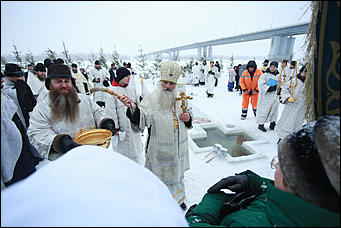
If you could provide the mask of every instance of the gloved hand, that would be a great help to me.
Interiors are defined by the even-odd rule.
[[[234,176],[230,176],[221,180],[208,189],[207,193],[214,193],[219,191],[222,189],[228,189],[234,192],[238,193],[243,191],[250,187],[250,181],[248,176],[246,175],[236,175]]]
[[[212,71],[208,71],[209,74],[212,74]]]
[[[215,72],[211,72],[212,75],[215,75]]]
[[[63,153],[65,153],[74,148],[78,146],[80,146],[80,145],[73,141],[71,137],[69,135],[65,135],[61,138],[60,142],[63,150]]]
[[[104,79],[103,84],[105,87],[109,87],[109,83],[106,79],[105,81]]]
[[[277,85],[273,86],[270,86],[267,91],[267,92],[271,92],[276,90],[277,89]]]
[[[112,135],[114,135],[120,130],[117,128],[115,128],[115,124],[113,120],[109,119],[107,120],[106,120],[102,123],[101,128],[104,129],[110,130],[112,133]]]
[[[247,95],[249,95],[249,92],[247,90],[248,89],[243,90],[243,92]]]

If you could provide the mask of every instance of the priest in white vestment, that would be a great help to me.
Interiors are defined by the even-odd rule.
[[[161,69],[161,79],[157,89],[143,99],[139,105],[127,96],[123,95],[120,100],[128,107],[127,114],[132,124],[143,130],[146,126],[148,129],[148,138],[146,148],[146,162],[145,166],[149,169],[165,183],[176,200],[182,209],[186,210],[185,197],[184,173],[189,167],[188,134],[187,130],[192,128],[192,124],[193,116],[189,109],[185,107],[184,112],[180,107],[182,102],[176,99],[177,92],[176,89],[176,84],[182,70],[179,65],[174,62],[167,62],[162,64]]]

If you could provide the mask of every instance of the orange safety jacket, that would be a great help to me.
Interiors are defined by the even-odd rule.
[[[242,75],[240,79],[240,85],[242,90],[244,91],[245,89],[247,90],[249,94],[256,92],[258,93],[259,89],[258,88],[258,81],[261,75],[263,74],[261,70],[257,69],[256,69],[254,73],[254,75],[252,80],[251,82],[251,77],[249,72],[247,71],[249,70],[245,70]]]

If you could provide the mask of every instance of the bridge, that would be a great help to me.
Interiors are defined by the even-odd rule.
[[[242,34],[235,36],[195,43],[187,45],[146,53],[146,56],[151,56],[159,54],[168,53],[170,58],[172,58],[179,55],[179,51],[193,49],[198,49],[197,61],[203,58],[207,60],[212,59],[212,46],[224,45],[228,44],[244,42],[260,40],[267,39],[271,39],[271,43],[268,58],[272,60],[282,61],[284,59],[289,59],[293,49],[295,38],[292,36],[306,34],[310,22],[306,22],[299,24],[293,25],[276,28],[254,32],[246,34]]]

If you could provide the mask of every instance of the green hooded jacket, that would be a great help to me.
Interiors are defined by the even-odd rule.
[[[311,204],[303,200],[292,194],[285,192],[274,187],[274,181],[259,176],[251,171],[248,170],[239,174],[247,174],[250,179],[250,187],[253,193],[260,193],[246,208],[240,209],[225,216],[221,216],[224,203],[232,196],[221,191],[217,193],[206,193],[201,202],[190,212],[185,216],[190,226],[218,226],[247,227],[300,226],[321,226],[325,227],[340,226],[340,214]],[[261,186],[262,184],[266,186],[263,192]]]

